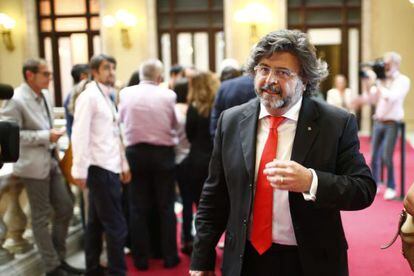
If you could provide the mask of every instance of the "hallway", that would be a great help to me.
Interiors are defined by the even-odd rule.
[[[349,248],[348,252],[350,276],[365,276],[369,275],[378,276],[399,276],[412,275],[408,265],[401,254],[401,243],[399,239],[392,247],[386,250],[381,250],[380,246],[390,241],[396,230],[398,220],[398,216],[402,207],[402,202],[398,200],[392,201],[385,201],[383,198],[384,187],[381,187],[372,206],[365,210],[354,212],[342,212],[343,222]],[[133,266],[131,258],[127,255],[127,262],[129,269],[128,276],[135,276],[141,275],[154,276],[175,276],[187,275],[189,267],[190,259],[187,255],[180,254],[181,262],[177,267],[171,270],[164,269],[162,260],[152,260],[148,271],[143,272],[136,270]],[[414,154],[414,150],[411,145],[407,142],[406,186],[409,186],[414,180],[414,160],[411,158]],[[361,149],[369,164],[369,139],[365,137],[361,138]],[[84,265],[83,256],[81,252],[69,258],[70,262],[80,266]],[[222,257],[222,250],[217,249],[216,273],[220,276],[219,270]],[[394,157],[396,165],[396,179],[399,179],[399,169],[398,165],[399,152]],[[176,202],[176,211],[179,223],[181,218],[180,217],[181,205]],[[178,230],[177,237],[181,236]]]
[[[365,276],[369,275],[376,276],[412,275],[408,265],[401,255],[401,243],[399,239],[391,248],[381,251],[380,246],[390,240],[393,236],[397,222],[399,213],[402,205],[400,201],[386,201],[382,199],[382,191],[377,196],[372,206],[366,210],[355,212],[343,212],[343,221],[349,247],[348,255],[349,261],[350,276]],[[127,256],[127,262],[129,269],[128,276],[136,276],[140,275],[155,276],[178,276],[187,275],[190,261],[190,258],[186,255],[180,254],[181,262],[175,269],[170,270],[164,269],[162,260],[151,260],[149,270],[144,272],[138,271],[133,267],[131,258]],[[84,254],[81,252],[69,258],[69,262],[78,266],[84,266]],[[222,250],[217,249],[218,256],[216,264],[216,268],[217,276],[220,275],[219,269],[222,258]]]

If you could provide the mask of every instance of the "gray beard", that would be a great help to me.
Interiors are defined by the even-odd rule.
[[[284,107],[287,106],[287,103],[290,102],[290,98],[286,99],[275,99],[274,97],[267,94],[263,93],[261,97],[259,97],[262,104],[266,107],[272,109],[279,109]]]
[[[300,98],[303,94],[299,92],[300,93],[295,93],[295,95],[284,97],[286,98],[281,98],[277,99],[273,96],[272,96],[265,93],[262,93],[261,97],[258,93],[256,93],[260,100],[260,101],[267,109],[272,110],[282,109],[283,108],[290,107],[296,103]]]
[[[295,88],[295,94],[289,96],[276,98],[276,97],[271,95],[264,92],[262,92],[260,96],[256,89],[256,95],[259,97],[260,101],[267,109],[272,110],[276,110],[285,108],[290,107],[296,103],[300,98],[302,96],[303,92],[301,91],[302,87],[301,85],[297,84]],[[281,91],[277,94],[282,97],[282,91]]]

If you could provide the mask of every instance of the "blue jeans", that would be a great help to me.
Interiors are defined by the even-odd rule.
[[[373,129],[371,161],[371,165],[372,171],[374,178],[377,183],[380,181],[381,166],[381,162],[386,166],[387,172],[387,188],[395,189],[394,171],[393,160],[393,154],[398,134],[398,123],[387,123],[375,122]]]

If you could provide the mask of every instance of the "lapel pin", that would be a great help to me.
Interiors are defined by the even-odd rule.
[[[313,129],[310,127],[308,127],[308,131],[311,131]]]

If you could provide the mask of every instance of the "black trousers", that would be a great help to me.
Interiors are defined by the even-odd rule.
[[[189,169],[189,161],[187,156],[181,163],[176,165],[176,178],[179,188],[183,206],[182,216],[183,220],[182,226],[181,241],[183,243],[193,242],[193,237],[191,233],[192,228],[193,212],[193,206],[194,200],[193,200],[191,183],[189,179],[190,170]]]
[[[261,255],[259,255],[255,248],[251,245],[250,241],[247,241],[245,250],[243,266],[241,275],[246,276],[302,276],[303,274],[299,257],[297,246],[292,246],[276,244],[272,244],[271,248]]]
[[[151,247],[150,242],[149,223],[154,206],[159,215],[160,223],[161,248],[164,261],[173,260],[178,257],[176,235],[176,219],[174,211],[174,202],[175,198],[174,181],[175,175],[174,152],[173,147],[149,145],[150,144],[138,144],[126,147],[126,154],[132,174],[129,200],[130,210],[131,246],[133,259],[140,262],[146,260],[150,257]]]
[[[88,170],[87,185],[89,189],[89,193],[88,197],[89,203],[88,217],[85,240],[85,250],[87,271],[86,275],[103,275],[99,260],[102,249],[102,237],[105,232],[107,246],[108,268],[110,275],[126,275],[126,267],[123,250],[127,233],[127,225],[123,213],[121,200],[122,194],[122,187],[118,174],[112,172],[96,166],[90,166]]]

